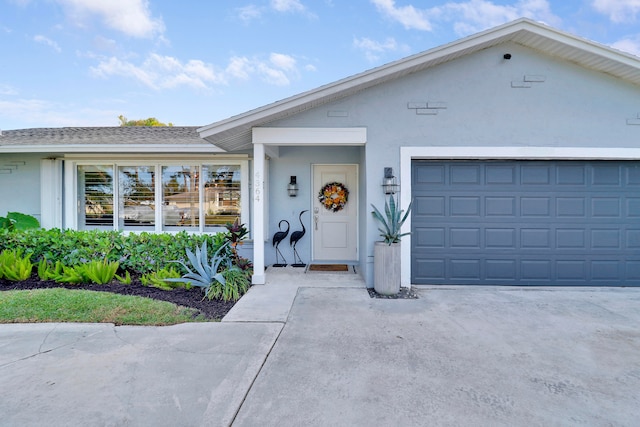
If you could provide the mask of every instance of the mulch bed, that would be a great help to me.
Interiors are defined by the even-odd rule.
[[[138,278],[133,278],[131,285],[126,285],[116,282],[104,285],[90,284],[61,284],[54,281],[42,281],[35,273],[31,278],[25,281],[15,282],[0,278],[0,291],[15,290],[23,290],[53,288],[82,289],[86,290],[106,292],[150,298],[170,302],[178,305],[196,309],[210,320],[221,320],[236,303],[232,301],[227,302],[220,300],[203,298],[204,294],[200,288],[184,289],[176,289],[169,291],[162,290],[152,287],[143,286]]]

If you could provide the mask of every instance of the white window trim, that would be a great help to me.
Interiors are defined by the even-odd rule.
[[[78,230],[78,210],[77,167],[84,165],[112,165],[117,176],[117,166],[154,166],[159,177],[163,166],[189,165],[198,166],[201,170],[203,165],[239,165],[242,179],[240,184],[241,200],[240,219],[241,223],[246,224],[250,222],[249,183],[249,171],[248,160],[246,156],[237,157],[223,156],[212,158],[205,158],[156,156],[136,159],[126,158],[99,156],[88,158],[76,158],[72,156],[65,161],[64,186],[65,199],[64,204],[64,228]],[[175,233],[183,231],[192,232],[197,231],[187,229],[181,230],[164,230],[160,210],[156,210],[156,223],[152,232]],[[198,228],[197,233],[213,233],[224,230],[223,226],[210,228],[205,230],[205,223],[201,221]],[[115,220],[118,216],[119,203],[114,203],[114,230],[119,230],[118,224]],[[156,185],[155,192],[155,197],[157,201],[162,199],[161,185]],[[119,196],[119,185],[114,185],[114,200],[117,201]],[[203,196],[202,191],[199,196],[200,209],[203,210]],[[121,229],[125,232],[139,232],[136,230]]]
[[[406,209],[412,199],[412,175],[411,164],[412,160],[508,160],[640,160],[640,148],[630,148],[616,147],[604,148],[582,147],[544,147],[484,146],[474,147],[454,146],[424,146],[420,147],[400,147],[400,180],[402,187],[400,198],[401,209]],[[401,287],[411,287],[411,256],[403,256],[401,267]],[[411,254],[411,235],[407,235],[401,242],[401,251],[405,254]],[[403,233],[411,231],[411,217],[409,216],[401,229]]]

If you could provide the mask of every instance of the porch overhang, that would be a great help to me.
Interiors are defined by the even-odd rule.
[[[268,209],[268,203],[265,197],[265,182],[268,182],[268,169],[266,163],[267,157],[278,157],[278,150],[280,146],[365,146],[367,138],[367,127],[320,128],[310,127],[305,128],[287,127],[254,127],[252,131],[252,139],[254,164],[253,177],[253,215],[252,234],[254,239],[253,256],[254,274],[252,280],[253,284],[266,284],[265,267],[265,252],[264,243],[266,239],[266,213]]]

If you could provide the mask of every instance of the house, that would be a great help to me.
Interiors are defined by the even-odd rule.
[[[412,214],[404,229],[412,234],[402,241],[402,284],[613,286],[640,286],[640,59],[527,19],[520,19],[480,33],[200,128],[121,128],[35,129],[4,132],[0,139],[1,215],[12,210],[38,215],[45,226],[137,230],[206,232],[215,230],[222,212],[249,225],[253,243],[250,247],[255,268],[254,283],[263,284],[276,257],[272,237],[287,220],[291,231],[306,229],[296,248],[304,263],[349,263],[372,285],[373,247],[379,233],[371,213],[371,204],[381,207],[391,191],[404,209],[413,201]],[[288,239],[279,248],[289,263],[295,261]],[[338,203],[326,205],[319,200],[324,187]],[[293,181],[298,188],[294,198],[287,191]],[[382,183],[397,184],[397,189],[386,189]],[[221,187],[222,193],[206,190]]]

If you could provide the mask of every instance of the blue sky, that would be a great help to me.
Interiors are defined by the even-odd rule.
[[[246,0],[184,1],[168,0],[0,0],[0,129],[72,126],[117,126],[119,114],[133,120],[151,117],[178,125],[205,125],[442,44],[524,16],[591,40],[640,56],[640,0],[521,0],[517,1],[481,0],[420,1],[416,0]]]

